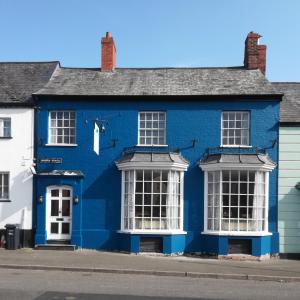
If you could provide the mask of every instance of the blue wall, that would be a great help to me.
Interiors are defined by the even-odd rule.
[[[167,125],[167,143],[170,149],[180,149],[182,154],[190,163],[184,178],[184,228],[188,235],[164,238],[164,252],[227,252],[227,240],[223,238],[217,239],[201,235],[204,222],[204,176],[197,163],[203,156],[207,148],[220,146],[221,124],[221,111],[226,110],[250,110],[250,143],[253,147],[268,148],[267,152],[273,161],[278,162],[278,146],[271,148],[272,142],[278,138],[279,102],[267,100],[217,101],[206,101],[188,98],[180,100],[149,98],[138,98],[134,100],[118,100],[111,98],[104,98],[96,100],[84,99],[57,99],[53,98],[39,100],[38,104],[40,108],[37,113],[37,155],[38,159],[45,158],[59,157],[63,159],[63,164],[38,164],[38,171],[47,170],[52,168],[76,170],[82,171],[85,176],[80,182],[80,203],[81,211],[80,238],[74,240],[79,245],[85,248],[129,250],[127,251],[138,252],[138,236],[116,233],[120,229],[121,199],[121,172],[115,167],[115,161],[121,157],[124,148],[137,145],[138,127],[138,112],[146,110],[155,111],[159,110],[166,111]],[[46,146],[48,137],[48,110],[76,110],[77,134],[76,141],[79,146],[73,147]],[[278,252],[277,231],[277,168],[270,173],[269,224],[269,231],[275,234],[269,238],[269,249],[260,252]],[[95,119],[106,120],[106,132],[101,134],[100,149],[100,156],[96,155],[93,150],[93,132]],[[37,237],[36,241],[43,242],[45,238],[45,211],[44,204],[37,204]],[[37,180],[37,196],[44,193],[47,186],[52,184],[55,179],[43,177]],[[78,179],[70,179],[69,185],[78,184]],[[192,147],[192,139],[198,139],[196,146]],[[77,226],[73,216],[73,228]],[[112,138],[117,140],[115,147]]]

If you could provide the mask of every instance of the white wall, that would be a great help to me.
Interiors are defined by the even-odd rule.
[[[10,173],[9,177],[10,181],[9,198],[12,202],[0,202],[0,228],[4,228],[6,224],[16,223],[21,224],[22,229],[32,229],[32,199],[33,177],[29,167],[33,165],[33,132],[34,110],[29,108],[0,108],[0,117],[11,117],[11,131],[12,139],[0,139],[0,172],[5,171]]]

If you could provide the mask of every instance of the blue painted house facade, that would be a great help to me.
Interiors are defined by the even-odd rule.
[[[246,39],[245,66],[231,68],[189,68],[127,69],[115,68],[115,44],[109,33],[102,41],[102,69],[88,69],[57,68],[48,84],[34,95],[38,109],[36,113],[36,140],[37,174],[35,178],[36,231],[35,244],[65,241],[82,248],[125,251],[130,252],[158,251],[166,254],[187,252],[226,255],[234,253],[245,253],[257,256],[278,253],[277,204],[277,179],[279,112],[281,96],[264,77],[258,42],[259,35],[250,33]]]

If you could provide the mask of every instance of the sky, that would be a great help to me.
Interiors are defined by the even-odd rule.
[[[272,81],[300,81],[300,0],[106,0],[0,0],[0,62],[15,61],[48,61],[59,60],[64,67],[100,67],[100,58],[101,38],[107,31],[111,32],[116,44],[117,52],[117,67],[214,67],[239,66],[243,65],[244,43],[247,33],[254,30],[263,36],[259,43],[267,45],[267,78]]]

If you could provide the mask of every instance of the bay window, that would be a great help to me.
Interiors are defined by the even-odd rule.
[[[267,154],[220,154],[209,154],[201,160],[199,166],[204,172],[204,233],[207,234],[255,236],[268,235],[269,179],[269,174],[276,166],[274,162],[269,158]]]
[[[124,192],[123,197],[123,230],[182,230],[182,215],[183,201],[182,188],[183,172],[167,170],[133,170],[123,171]]]
[[[223,170],[219,171],[207,171],[207,231],[246,232],[262,232],[267,231],[266,178],[268,174],[266,172],[258,171],[236,170]]]
[[[183,233],[183,201],[184,172],[188,168],[188,162],[178,153],[133,153],[124,155],[121,159],[116,162],[118,169],[122,171],[122,191],[121,224],[121,232],[138,233],[172,234]]]

